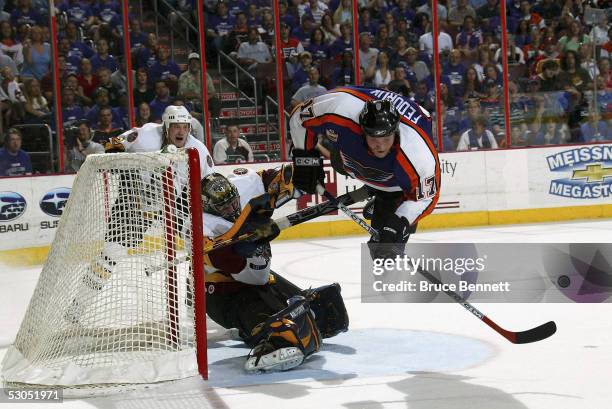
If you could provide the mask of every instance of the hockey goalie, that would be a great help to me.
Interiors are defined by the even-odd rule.
[[[223,328],[237,328],[240,337],[252,350],[245,363],[246,372],[284,371],[300,365],[307,358],[319,350],[322,338],[331,337],[348,329],[348,318],[338,283],[304,291],[270,269],[271,257],[270,241],[280,233],[271,220],[272,211],[294,196],[291,165],[285,165],[280,168],[256,172],[238,169],[227,178],[217,173],[209,174],[202,182],[202,193],[204,212],[204,234],[209,241],[230,239],[252,231],[258,232],[256,240],[236,243],[232,246],[212,251],[205,258],[207,298],[207,314]]]

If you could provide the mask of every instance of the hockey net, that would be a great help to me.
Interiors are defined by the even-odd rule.
[[[206,379],[206,338],[202,252],[200,173],[197,151],[191,149],[168,153],[138,153],[89,156],[77,176],[47,259],[15,341],[8,351],[3,362],[2,373],[6,387],[55,386],[65,388],[69,395],[97,394],[124,386],[162,382],[200,374]]]

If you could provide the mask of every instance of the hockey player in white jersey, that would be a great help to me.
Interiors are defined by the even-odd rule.
[[[192,134],[197,120],[191,116],[185,107],[169,105],[164,111],[161,124],[153,123],[148,123],[139,128],[135,128],[125,132],[106,144],[106,153],[121,152],[153,152],[158,151],[172,144],[178,148],[196,148],[199,153],[202,178],[214,171],[214,166],[212,158],[206,146]]]
[[[322,155],[331,161],[332,167],[339,173],[358,179],[368,186],[374,198],[364,209],[364,215],[370,215],[373,227],[380,232],[378,240],[370,239],[370,250],[374,258],[393,257],[402,252],[410,234],[415,231],[418,221],[432,212],[439,197],[440,183],[440,170],[438,156],[432,142],[431,119],[428,112],[412,101],[400,95],[385,90],[347,86],[335,89],[306,101],[294,109],[290,119],[291,137],[294,145],[293,154],[296,187],[308,193],[314,193],[318,184],[323,182]]]
[[[285,165],[280,168],[256,172],[239,169],[227,178],[219,174],[210,174],[202,181],[202,192],[204,212],[204,231],[207,240],[220,239],[224,240],[255,230],[265,233],[255,242],[243,242],[207,253],[205,260],[207,299],[207,315],[224,328],[237,328],[243,341],[253,348],[245,364],[245,369],[250,372],[262,372],[288,370],[301,364],[306,358],[319,350],[322,338],[328,338],[348,329],[348,318],[338,283],[304,291],[288,281],[270,269],[271,255],[270,241],[279,233],[272,226],[270,218],[274,209],[293,197],[292,165]]]
[[[82,301],[90,297],[105,286],[119,260],[127,257],[129,249],[137,247],[141,242],[147,229],[154,221],[161,208],[149,207],[147,192],[156,190],[156,183],[160,184],[160,178],[150,173],[118,173],[119,185],[117,197],[110,209],[103,248],[84,273],[82,287],[65,314],[66,319],[72,322],[78,322],[84,306]],[[110,154],[118,152],[154,152],[167,149],[169,145],[181,148],[196,148],[199,154],[201,179],[215,171],[211,155],[205,145],[190,134],[193,118],[183,106],[168,106],[162,116],[162,124],[149,123],[140,128],[136,128],[108,141],[105,146],[106,152]],[[176,192],[178,212],[187,215],[188,204],[185,186],[179,181]],[[177,217],[178,231],[184,218]]]

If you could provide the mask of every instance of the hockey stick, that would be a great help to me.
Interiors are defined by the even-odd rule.
[[[334,203],[338,200],[330,193],[320,184],[317,187],[317,193],[318,193],[328,199],[329,202],[336,204],[338,208],[376,239],[378,239],[378,232],[372,227],[363,219],[356,214],[351,210],[344,204],[340,202]]]
[[[369,195],[366,186],[340,196],[331,200],[307,208],[275,220],[274,223],[281,231],[285,229],[310,220],[337,210],[338,206],[342,206],[349,210],[346,206],[367,199]],[[258,229],[229,239],[214,241],[211,245],[204,248],[204,254],[214,250],[244,241],[253,240],[266,237],[266,231]]]
[[[504,329],[480,311],[459,294],[449,289],[442,291],[452,299],[461,305],[467,310],[509,341],[515,344],[522,344],[536,342],[547,338],[551,336],[555,333],[557,328],[555,322],[551,321],[527,330],[515,332]],[[378,232],[346,206],[339,206],[337,207],[355,221],[374,237],[378,237]],[[427,271],[418,268],[417,271],[429,281],[444,288],[442,281]],[[329,192],[325,191],[322,194],[331,201],[335,199]]]
[[[275,220],[274,223],[281,231],[288,228],[305,222],[327,214],[337,210],[340,204],[345,207],[367,199],[369,195],[367,188],[365,186],[327,201],[301,210]],[[244,241],[253,240],[264,237],[266,232],[262,230],[257,230],[227,239],[214,241],[209,245],[204,248],[204,255],[212,251]],[[176,258],[171,262],[163,265],[147,267],[144,272],[149,275],[155,272],[163,270],[173,265],[177,265],[191,259],[190,255]]]

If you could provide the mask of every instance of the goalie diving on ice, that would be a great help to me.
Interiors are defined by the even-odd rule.
[[[229,239],[249,231],[260,230],[256,240],[237,243],[231,246],[212,251],[205,256],[207,315],[225,329],[237,328],[240,337],[252,350],[245,363],[245,370],[249,372],[264,372],[288,370],[301,364],[307,358],[319,350],[323,338],[331,337],[348,329],[348,317],[340,292],[340,286],[336,283],[313,289],[303,290],[270,269],[272,255],[270,243],[280,232],[271,219],[274,209],[297,195],[292,182],[292,165],[284,165],[280,168],[256,172],[239,169],[227,178],[219,174],[208,175],[202,182],[202,190],[204,213],[204,233],[207,239]]]

